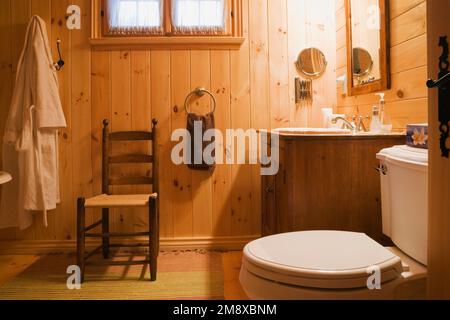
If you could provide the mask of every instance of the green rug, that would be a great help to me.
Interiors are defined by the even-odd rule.
[[[67,267],[75,264],[75,256],[67,254],[44,256],[21,274],[7,282],[0,287],[0,300],[154,300],[175,299],[179,300],[192,299],[207,299],[211,300],[224,299],[222,262],[220,253],[182,252],[178,253],[161,253],[158,263],[158,280],[150,283],[148,266],[108,266],[104,267],[88,266],[86,270],[85,282],[80,290],[68,290],[66,283],[69,276],[66,272]],[[114,261],[125,260],[143,260],[143,256],[122,253],[114,257]]]

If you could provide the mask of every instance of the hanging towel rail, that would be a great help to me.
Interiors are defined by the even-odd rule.
[[[188,104],[190,99],[193,95],[195,95],[200,98],[207,94],[212,98],[213,103],[213,107],[211,111],[211,113],[214,113],[216,109],[216,100],[213,94],[208,90],[202,87],[198,87],[193,91],[186,97],[185,104],[184,106],[187,113],[190,114],[189,108]]]

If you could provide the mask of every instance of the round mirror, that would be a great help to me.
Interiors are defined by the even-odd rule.
[[[296,65],[300,73],[302,73],[305,77],[310,78],[317,78],[321,76],[325,72],[327,64],[326,58],[322,51],[316,48],[309,48],[304,50],[299,54]]]
[[[353,51],[353,72],[356,77],[362,77],[370,73],[372,69],[373,65],[373,62],[372,58],[370,54],[366,49],[362,48],[354,48]]]

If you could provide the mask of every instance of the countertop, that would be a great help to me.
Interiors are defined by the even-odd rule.
[[[320,140],[359,140],[390,139],[397,140],[403,137],[406,139],[406,132],[394,132],[387,134],[363,133],[354,134],[348,133],[344,133],[337,131],[335,133],[331,132],[325,133],[312,131],[307,133],[302,132],[284,131],[271,131],[272,134],[278,134],[281,139],[290,140],[296,140],[294,139],[305,140],[317,139]]]

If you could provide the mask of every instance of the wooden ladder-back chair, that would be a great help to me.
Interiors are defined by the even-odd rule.
[[[108,119],[103,121],[102,152],[102,194],[88,199],[78,197],[77,204],[77,262],[81,272],[81,282],[84,283],[85,265],[150,265],[151,281],[156,281],[157,275],[157,259],[159,251],[159,205],[157,141],[157,120],[152,120],[152,132],[110,132]],[[109,228],[109,210],[116,208],[138,208],[141,207],[148,208],[149,218],[149,232],[129,233],[110,233]],[[152,164],[152,177],[134,177],[128,176],[114,177],[110,176],[110,164],[118,165],[123,164]],[[110,248],[131,247],[148,247],[148,259],[140,261],[108,261]],[[111,156],[112,142],[137,142],[147,141],[151,142],[151,154],[130,154]],[[131,186],[133,185],[145,185],[152,186],[152,193],[135,195],[112,195],[110,186]],[[102,209],[102,219],[89,226],[85,226],[85,217],[87,208]],[[110,238],[131,238],[148,236],[148,243],[122,244],[110,244]],[[85,238],[93,238],[102,239],[102,245],[86,255]],[[86,262],[90,258],[101,251],[105,260]],[[91,231],[101,226],[102,233],[92,233]]]

